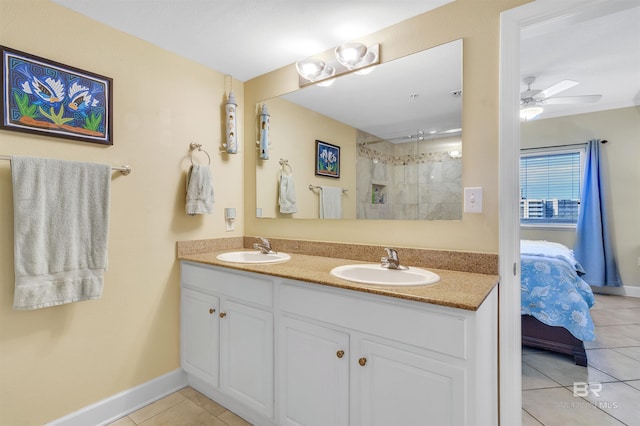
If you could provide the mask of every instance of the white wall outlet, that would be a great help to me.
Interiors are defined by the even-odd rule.
[[[464,187],[464,213],[482,213],[482,202],[483,194],[482,187]]]

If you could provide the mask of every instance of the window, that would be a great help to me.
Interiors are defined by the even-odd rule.
[[[548,225],[573,226],[577,223],[581,190],[584,156],[585,148],[555,149],[546,148],[522,150],[520,158],[520,225]]]

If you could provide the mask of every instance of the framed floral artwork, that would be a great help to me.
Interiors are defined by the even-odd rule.
[[[113,145],[112,116],[112,79],[23,52],[0,46],[2,57],[2,80],[1,129],[109,145]]]
[[[340,147],[316,139],[315,162],[315,175],[336,178],[340,178]]]

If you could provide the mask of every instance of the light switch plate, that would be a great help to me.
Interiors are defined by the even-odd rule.
[[[482,213],[482,202],[483,194],[482,187],[464,187],[464,213]]]

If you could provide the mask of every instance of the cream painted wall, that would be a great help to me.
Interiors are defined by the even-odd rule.
[[[319,195],[317,191],[309,191],[308,185],[338,186],[349,190],[343,198],[343,219],[355,219],[356,215],[356,129],[280,98],[266,100],[270,118],[270,158],[266,160],[257,160],[256,171],[257,193],[256,203],[265,218],[319,218]],[[327,177],[315,176],[315,143],[316,139],[341,147],[341,171],[339,179]],[[294,214],[280,214],[278,203],[278,178],[280,170],[279,159],[286,158],[293,171],[298,211]]]
[[[247,235],[352,242],[475,251],[498,253],[498,95],[499,17],[501,12],[528,2],[524,0],[483,1],[469,0],[458,0],[440,8],[375,33],[361,40],[366,43],[381,42],[381,60],[385,62],[457,39],[463,38],[463,150],[463,186],[479,186],[484,188],[483,214],[464,214],[461,221],[358,221],[354,220],[332,221],[308,220],[302,221],[257,219],[248,213],[244,221]],[[255,103],[298,89],[298,79],[293,64],[245,83],[245,134],[256,134]],[[253,141],[246,139],[245,144],[246,183],[245,188],[245,206],[249,213],[256,207],[255,184],[256,154]]]
[[[242,216],[243,157],[222,155],[218,152],[224,130],[221,126],[224,83],[223,75],[97,23],[48,1],[40,0],[0,0],[0,44],[114,78],[114,145],[110,147],[5,131],[0,131],[0,155],[17,154],[106,163],[114,165],[130,164],[133,170],[129,176],[113,175],[109,245],[109,265],[102,299],[30,311],[13,311],[13,205],[9,162],[0,162],[0,424],[13,426],[42,424],[179,368],[179,266],[176,260],[175,242],[181,240],[243,235],[242,219],[236,222],[237,232],[224,232],[223,207],[236,207]],[[185,175],[189,165],[188,150],[190,142],[202,143],[211,156],[216,198],[214,212],[211,216],[188,217],[184,213]],[[233,89],[242,106],[243,83],[233,82]],[[240,137],[244,127],[240,112]]]
[[[609,197],[607,203],[611,217],[611,228],[615,253],[621,278],[625,286],[640,286],[640,269],[637,264],[640,253],[640,227],[637,222],[640,215],[640,198],[637,193],[640,186],[640,169],[637,164],[640,159],[640,145],[638,135],[640,135],[640,107],[624,108],[558,118],[530,121],[521,125],[521,147],[528,148],[583,143],[591,139],[605,139],[610,141],[601,148],[604,165],[603,170],[609,178]],[[534,239],[544,239],[561,242],[572,248],[575,241],[575,231],[535,231],[522,229],[521,238]]]

